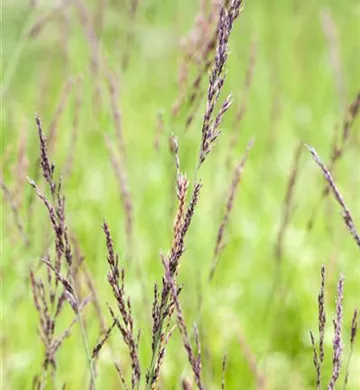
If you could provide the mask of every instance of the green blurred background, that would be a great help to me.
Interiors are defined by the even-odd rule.
[[[232,92],[234,105],[225,116],[222,135],[200,172],[203,188],[181,263],[179,281],[184,284],[181,300],[189,328],[197,320],[202,343],[204,379],[209,389],[220,388],[222,355],[228,354],[226,389],[258,389],[248,357],[256,359],[259,372],[265,376],[267,389],[315,389],[315,373],[308,333],[309,329],[317,330],[317,300],[321,263],[327,266],[326,304],[328,315],[324,384],[328,381],[331,370],[332,348],[331,314],[334,310],[337,279],[342,272],[345,276],[344,323],[345,362],[349,351],[349,329],[354,308],[360,306],[360,278],[359,251],[345,227],[337,206],[330,198],[320,202],[324,184],[323,177],[305,149],[301,155],[298,180],[294,190],[294,211],[284,239],[284,254],[280,265],[275,256],[276,237],[283,217],[283,204],[295,149],[299,142],[313,145],[325,161],[329,161],[335,131],[341,129],[346,105],[355,98],[360,86],[360,5],[358,1],[246,1],[230,39],[230,54],[224,93]],[[2,192],[1,320],[2,384],[4,389],[28,389],[41,367],[43,348],[36,329],[38,321],[28,280],[29,267],[35,267],[51,236],[46,211],[38,199],[32,200],[32,190],[24,178],[34,176],[38,162],[38,143],[34,115],[38,113],[47,132],[65,84],[70,76],[82,78],[72,88],[58,123],[56,140],[50,150],[58,172],[64,172],[68,159],[73,157],[73,169],[63,177],[68,225],[94,278],[102,307],[110,325],[106,302],[115,305],[106,278],[107,270],[105,242],[101,227],[104,217],[112,229],[116,246],[126,270],[126,285],[132,300],[137,329],[142,328],[141,361],[144,370],[149,364],[151,349],[151,301],[154,282],[160,283],[163,272],[159,252],[170,248],[176,203],[174,162],[168,146],[168,136],[174,132],[179,138],[182,169],[192,179],[201,135],[202,115],[207,101],[204,95],[192,125],[185,130],[186,112],[174,118],[170,110],[178,95],[178,68],[181,58],[180,41],[191,29],[200,6],[195,0],[140,1],[134,18],[130,14],[131,4],[124,1],[88,1],[84,3],[100,44],[100,53],[119,82],[118,106],[121,112],[126,151],[126,167],[134,209],[134,239],[131,261],[127,262],[123,206],[104,140],[105,133],[114,140],[114,124],[104,75],[100,71],[96,82],[91,66],[91,50],[85,29],[75,5],[40,1],[33,6],[30,2],[2,0],[2,180],[12,193],[30,242],[25,246],[16,227],[9,203]],[[346,150],[336,166],[336,181],[360,227],[359,120],[352,130]],[[87,389],[88,372],[79,329],[75,328],[58,353],[58,386],[66,381],[68,389]],[[212,283],[207,282],[217,233],[232,176],[232,167],[241,157],[250,138],[255,138],[225,235],[226,244]],[[191,371],[179,335],[176,331],[169,344],[160,382],[163,389],[180,389],[182,377],[191,378]],[[101,351],[98,369],[98,388],[120,388],[112,362],[113,353],[125,368],[128,363],[127,351],[117,331],[111,337],[111,347]],[[339,91],[328,41],[321,22],[321,15],[326,10],[332,14],[344,88]],[[247,100],[247,111],[240,125],[233,120],[245,94],[243,86],[253,41],[257,43],[253,80]],[[84,315],[90,346],[95,344],[99,334],[99,321],[90,305]],[[348,389],[360,389],[360,350],[358,341],[352,361]],[[80,96],[81,104],[76,143],[73,138],[72,128],[77,90]],[[58,330],[64,329],[73,316],[67,307],[58,324]],[[32,36],[28,33],[40,17],[46,20],[42,29]],[[236,148],[229,153],[229,143],[235,133],[240,137]],[[307,224],[316,208],[315,226],[308,232]],[[158,132],[158,113],[163,114],[164,132]],[[129,54],[128,67],[123,68],[124,52]],[[134,38],[130,45],[126,39],[129,30]],[[22,148],[25,153],[20,165],[19,156]],[[38,184],[45,189],[43,180],[37,179]],[[159,149],[153,146],[159,136]],[[204,74],[203,87],[208,84]]]

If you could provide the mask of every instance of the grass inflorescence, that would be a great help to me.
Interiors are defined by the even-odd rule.
[[[360,385],[356,370],[359,359],[357,338],[359,310],[358,294],[360,234],[357,227],[359,182],[356,172],[359,151],[358,120],[360,109],[359,79],[353,69],[355,49],[349,49],[357,24],[350,14],[345,18],[332,0],[323,9],[306,1],[290,5],[245,3],[241,0],[206,0],[166,3],[78,1],[54,5],[34,1],[13,7],[26,13],[19,40],[4,37],[5,59],[11,46],[16,49],[6,66],[5,79],[1,175],[2,216],[2,336],[2,380],[5,388],[62,389],[90,388],[157,389],[279,389],[356,390]],[[5,7],[5,11],[14,16],[14,27],[23,16]],[[316,7],[316,23],[310,16]],[[29,112],[38,111],[33,122]],[[343,221],[335,214],[339,208]]]

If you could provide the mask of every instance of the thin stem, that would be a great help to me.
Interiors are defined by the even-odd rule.
[[[160,312],[160,319],[159,328],[154,339],[154,347],[150,365],[149,372],[149,379],[147,384],[146,387],[147,390],[151,390],[152,386],[152,381],[155,375],[155,369],[157,354],[158,349],[159,349],[162,331],[163,327],[164,319],[164,312],[167,305],[169,295],[169,291],[165,298],[165,303],[161,309]]]
[[[79,302],[76,285],[73,277],[72,272],[70,272],[70,276],[72,284],[74,287],[73,292],[74,290],[74,294],[76,301],[76,316],[77,316],[81,331],[84,346],[86,355],[90,370],[91,382],[90,390],[96,390],[95,379],[95,373],[92,360],[88,342],[86,336],[85,328],[83,323],[79,309]]]
[[[348,381],[349,372],[351,359],[352,359],[353,351],[353,346],[351,346],[351,348],[348,360],[347,360],[345,372],[345,378],[343,386],[343,390],[346,390],[347,385]]]

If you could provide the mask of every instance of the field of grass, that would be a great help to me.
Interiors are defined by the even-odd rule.
[[[194,342],[193,323],[197,324],[201,344],[202,376],[206,389],[221,389],[223,357],[226,353],[225,389],[316,389],[316,375],[309,332],[311,328],[318,340],[318,299],[321,265],[326,267],[325,304],[327,315],[322,389],[326,389],[332,373],[333,323],[338,278],[344,274],[343,328],[344,362],[336,388],[342,389],[350,350],[351,322],[355,308],[360,308],[360,263],[359,248],[344,224],[340,208],[332,195],[322,197],[327,182],[304,144],[312,145],[330,167],[335,144],[343,149],[333,168],[334,179],[360,228],[360,157],[360,120],[355,118],[344,141],[344,122],[349,117],[348,108],[360,91],[359,1],[313,0],[246,1],[230,35],[226,79],[219,103],[231,92],[233,103],[224,116],[217,142],[196,176],[203,185],[186,241],[176,282],[182,289],[179,297],[192,346]],[[199,68],[194,62],[189,65],[189,82],[178,86],[179,67],[185,56],[180,44],[191,31],[202,2],[189,0],[158,1],[151,0],[135,1],[100,0],[64,2],[2,0],[1,213],[1,384],[3,389],[32,389],[35,376],[43,373],[44,347],[38,332],[39,316],[33,301],[29,271],[46,281],[46,266],[39,260],[48,254],[54,257],[54,235],[46,209],[26,179],[33,179],[50,200],[50,191],[40,171],[39,139],[34,116],[39,114],[45,135],[49,138],[48,153],[55,166],[55,177],[62,176],[62,191],[66,198],[65,213],[75,262],[85,256],[76,280],[81,297],[90,294],[86,274],[92,281],[102,315],[101,319],[92,301],[82,311],[82,321],[90,350],[98,343],[102,318],[108,328],[113,322],[106,303],[116,311],[116,302],[108,282],[107,248],[102,223],[107,220],[121,267],[125,268],[125,288],[131,299],[135,333],[141,328],[139,356],[142,373],[140,388],[145,388],[145,375],[151,359],[153,283],[161,284],[164,269],[159,252],[168,254],[172,244],[174,219],[177,211],[176,168],[169,140],[171,133],[178,137],[181,171],[188,176],[190,198],[202,134],[202,124],[207,101],[208,71],[204,70],[199,89],[199,105],[190,126],[186,126],[189,113],[188,97]],[[56,375],[45,384],[45,389],[89,389],[90,373],[79,324],[75,324],[56,354]],[[130,388],[131,369],[129,352],[115,327],[96,360],[96,389],[123,389],[113,362],[120,364]],[[184,378],[196,389],[190,364],[179,331],[175,329],[167,347],[158,385],[162,389],[185,389]],[[217,237],[233,179],[233,172],[251,139],[255,142],[249,153],[224,232],[224,243],[213,278],[208,282]],[[118,178],[110,158],[120,161],[133,207],[131,238],[127,233],[127,214]],[[349,370],[348,390],[360,389],[360,340],[356,340]],[[55,336],[62,334],[75,316],[67,301],[56,322]],[[186,98],[175,117],[172,108],[183,88]],[[119,113],[124,144],[118,142],[114,112]],[[281,240],[278,234],[288,213]],[[237,112],[245,107],[243,118],[237,119]]]

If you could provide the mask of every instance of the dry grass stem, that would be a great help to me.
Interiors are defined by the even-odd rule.
[[[243,94],[241,102],[235,115],[235,123],[239,123],[242,120],[247,108],[248,99],[253,79],[254,72],[256,61],[258,47],[258,43],[254,38],[251,43],[250,53],[247,66],[245,78],[243,86]]]
[[[100,44],[93,23],[93,19],[88,8],[86,3],[82,0],[74,0],[73,4],[77,10],[80,22],[83,28],[85,36],[88,42],[90,50],[90,67],[92,75],[92,79],[94,87],[93,94],[93,104],[95,112],[99,112],[102,102],[102,97],[99,78],[101,67],[101,59]]]
[[[162,112],[158,112],[156,126],[154,141],[154,147],[155,151],[159,151],[160,147],[160,140],[165,131],[164,117],[164,113]]]
[[[51,9],[42,13],[35,22],[30,28],[28,34],[31,37],[37,37],[42,31],[47,24],[65,11],[70,4],[70,2],[64,1],[57,5],[56,5]]]
[[[97,2],[97,6],[94,17],[95,21],[94,23],[97,36],[101,36],[102,32],[103,32],[105,16],[107,8],[109,4],[108,0],[98,0]]]
[[[185,129],[188,129],[192,123],[200,107],[202,102],[201,97],[204,93],[204,89],[199,87],[197,90],[198,98],[197,98],[189,109],[189,112],[186,119],[185,124]]]
[[[23,222],[22,221],[20,215],[19,210],[16,204],[13,199],[13,196],[8,188],[3,181],[3,180],[0,176],[0,185],[3,192],[4,196],[12,211],[12,212],[14,219],[15,224],[24,243],[27,247],[29,244],[29,239],[25,231]]]
[[[107,73],[107,82],[110,99],[111,105],[111,109],[113,117],[116,139],[121,157],[124,162],[126,155],[125,149],[125,145],[122,127],[122,120],[121,113],[119,109],[118,100],[119,91],[118,90],[118,84],[114,74],[109,71]]]
[[[66,176],[70,176],[73,168],[74,163],[74,159],[76,155],[76,148],[78,137],[79,126],[80,112],[82,105],[83,100],[82,99],[83,90],[82,85],[83,81],[81,77],[77,78],[76,86],[75,103],[73,116],[71,140],[70,143],[66,160],[64,172],[65,172]]]
[[[283,254],[283,246],[284,238],[292,216],[294,210],[293,201],[294,194],[296,183],[298,175],[301,153],[304,143],[300,142],[295,149],[293,156],[293,161],[292,166],[287,184],[286,195],[283,204],[283,212],[281,224],[278,232],[275,253],[276,251],[276,256],[279,262],[282,258]]]
[[[53,115],[49,126],[48,133],[48,139],[49,147],[54,148],[56,143],[56,139],[59,122],[64,111],[67,103],[69,101],[69,97],[73,88],[75,84],[75,81],[73,77],[69,77],[64,83]]]
[[[347,110],[343,121],[341,137],[338,143],[336,139],[332,148],[332,153],[330,163],[330,168],[331,172],[333,172],[336,162],[340,159],[343,154],[345,147],[349,140],[351,134],[351,130],[358,115],[360,111],[360,91],[356,96],[354,100],[349,105]]]
[[[29,161],[27,155],[27,143],[28,139],[27,134],[28,126],[24,124],[21,128],[20,133],[18,144],[17,156],[17,160],[15,165],[12,170],[13,174],[17,179],[13,192],[14,203],[19,209],[23,205],[25,188],[26,182],[27,184],[26,178],[28,173],[29,165]],[[3,166],[7,164],[3,162]]]
[[[117,158],[112,144],[109,138],[105,134],[105,140],[108,151],[110,157],[110,161],[118,183],[122,201],[124,211],[125,219],[125,230],[127,241],[127,245],[128,253],[127,258],[131,258],[132,247],[133,225],[133,205],[130,192],[129,191],[128,183],[126,174],[125,169],[123,165],[124,159],[122,158]]]
[[[140,0],[131,0],[130,4],[130,8],[128,18],[129,16],[129,27],[126,34],[125,41],[125,47],[122,61],[122,65],[123,69],[127,69],[128,65],[129,65],[131,49],[133,47],[135,35],[135,23],[138,7]]]
[[[119,157],[116,159],[115,152],[109,139],[106,135],[105,138],[106,144],[110,157],[111,163],[117,179],[122,200],[125,217],[125,231],[127,239],[128,253],[128,258],[131,258],[132,247],[133,225],[133,206],[129,189],[128,179],[126,169],[126,154],[125,145],[122,127],[122,120],[121,113],[118,106],[118,85],[115,76],[109,71],[107,71],[107,81],[111,105],[111,109],[114,123],[116,140],[119,152]]]
[[[242,97],[240,103],[237,108],[234,119],[233,125],[233,129],[234,129],[230,138],[229,149],[229,155],[227,165],[230,165],[231,152],[235,149],[239,139],[241,132],[239,128],[240,127],[247,110],[248,101],[253,78],[256,61],[257,53],[257,49],[258,43],[254,38],[251,44],[250,53],[247,66],[245,78],[242,90]]]
[[[93,73],[95,79],[97,83],[97,80],[100,68],[100,55],[99,44],[95,29],[94,30],[92,18],[85,4],[82,0],[75,0],[74,4],[78,12],[80,22],[83,27],[86,37],[90,47],[91,55],[91,69]]]
[[[242,331],[239,326],[237,334],[239,343],[242,350],[245,358],[254,377],[256,382],[256,386],[257,390],[266,390],[266,379],[264,374],[259,369],[256,357],[248,344],[244,335]]]
[[[332,66],[339,98],[339,105],[341,110],[343,109],[345,101],[346,92],[344,76],[341,60],[336,27],[331,12],[329,8],[323,8],[320,14],[322,27],[328,44],[329,50],[330,61]]]
[[[350,342],[350,352],[345,372],[345,377],[344,381],[343,390],[346,390],[347,385],[349,376],[349,372],[351,360],[354,350],[355,339],[357,334],[358,326],[358,310],[356,309],[355,308],[354,312],[351,325]]]
[[[243,157],[234,169],[232,182],[229,190],[229,194],[227,200],[224,214],[218,230],[216,242],[214,250],[213,258],[211,267],[209,275],[209,281],[211,281],[213,277],[218,263],[219,257],[225,245],[223,241],[224,239],[224,233],[227,226],[229,222],[230,216],[233,208],[238,186],[241,180],[243,171],[248,157],[249,152],[253,145],[253,139],[248,144]]]

